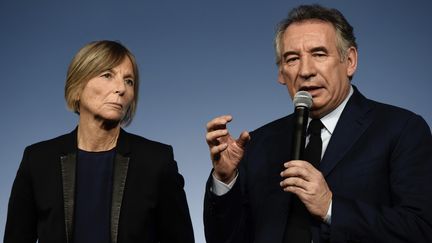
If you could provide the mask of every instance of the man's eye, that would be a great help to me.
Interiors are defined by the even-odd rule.
[[[327,56],[326,53],[315,53],[314,52],[313,57],[319,58],[323,58]]]
[[[297,57],[290,57],[285,59],[285,63],[290,64],[292,64],[300,58]]]

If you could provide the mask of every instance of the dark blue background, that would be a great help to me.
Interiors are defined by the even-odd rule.
[[[202,203],[205,182],[211,167],[204,136],[206,122],[215,116],[228,113],[234,116],[230,131],[236,136],[243,130],[252,130],[265,123],[289,113],[294,109],[286,89],[277,83],[277,70],[274,64],[273,36],[276,24],[285,16],[290,8],[306,1],[199,0],[71,1],[38,1],[0,0],[0,65],[1,93],[0,200],[0,235],[3,235],[10,189],[25,146],[46,139],[71,131],[77,125],[77,116],[67,110],[63,96],[65,74],[70,61],[79,48],[90,41],[103,39],[120,40],[136,55],[140,68],[142,81],[138,111],[132,124],[127,130],[174,146],[176,160],[186,181],[186,190],[197,242],[204,242],[202,218]],[[432,18],[430,1],[371,1],[321,1],[322,4],[340,9],[355,28],[359,46],[359,66],[353,82],[369,98],[407,108],[423,116],[431,127],[432,122],[431,97]]]

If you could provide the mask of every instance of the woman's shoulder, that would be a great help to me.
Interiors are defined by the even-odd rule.
[[[25,149],[28,151],[51,151],[64,150],[64,148],[73,147],[74,145],[74,141],[77,142],[74,139],[74,133],[75,131],[70,132],[72,133],[63,134],[53,138],[45,140],[40,141],[30,145]]]
[[[122,131],[122,134],[120,138],[120,143],[124,143],[129,144],[130,148],[134,150],[143,151],[152,151],[152,153],[167,153],[171,154],[173,150],[171,145],[166,144],[161,142],[152,140],[139,135]]]

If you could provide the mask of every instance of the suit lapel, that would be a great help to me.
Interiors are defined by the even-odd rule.
[[[348,102],[340,117],[319,167],[325,178],[331,171],[342,159],[357,141],[374,119],[372,116],[368,115],[371,111],[372,107],[366,98],[354,87],[354,93]]]
[[[63,185],[63,193],[66,234],[67,243],[72,243],[73,227],[73,221],[75,202],[75,190],[76,168],[77,138],[77,129],[76,129],[69,134],[68,134],[62,142],[62,156],[60,157],[61,169],[61,173]],[[117,145],[117,152],[114,161],[113,186],[112,191],[111,227],[111,235],[112,243],[117,243],[118,233],[118,229],[121,207],[123,199],[126,180],[129,164],[129,158],[128,156],[130,149],[127,133],[122,129],[121,129]]]
[[[61,162],[61,170],[63,185],[63,189],[64,211],[65,216],[66,238],[68,243],[72,241],[72,233],[74,209],[75,195],[75,189],[76,157],[75,153],[71,153],[60,158]]]
[[[124,191],[126,180],[127,173],[129,165],[129,158],[121,155],[117,154],[115,158],[114,164],[113,187],[112,191],[111,226],[111,237],[112,243],[117,243],[119,220]]]
[[[64,207],[65,219],[67,242],[72,242],[73,226],[74,205],[75,201],[75,189],[76,167],[76,157],[75,152],[61,157],[61,165],[63,185],[63,191]],[[121,206],[129,163],[129,158],[121,155],[117,154],[114,161],[114,167],[112,200],[111,219],[111,233],[112,243],[116,243],[118,234],[118,226]]]
[[[130,158],[128,156],[130,149],[129,142],[127,138],[127,133],[122,129],[121,129],[117,145],[117,151],[114,163],[113,183],[112,194],[111,217],[111,243],[117,243],[118,240],[119,224],[122,202],[123,200],[126,181],[129,165]]]
[[[73,227],[73,221],[75,202],[75,190],[76,168],[76,162],[77,140],[77,129],[74,129],[72,132],[64,136],[60,141],[60,165],[61,171],[63,192],[64,214],[64,219],[66,238],[66,243],[72,243]]]

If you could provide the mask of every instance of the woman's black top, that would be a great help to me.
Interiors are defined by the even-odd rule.
[[[90,152],[79,150],[77,158],[76,191],[74,230],[73,238],[75,243],[94,243],[96,242],[105,243],[110,243],[110,220],[112,189],[113,165],[115,149],[107,151],[99,152]]]

